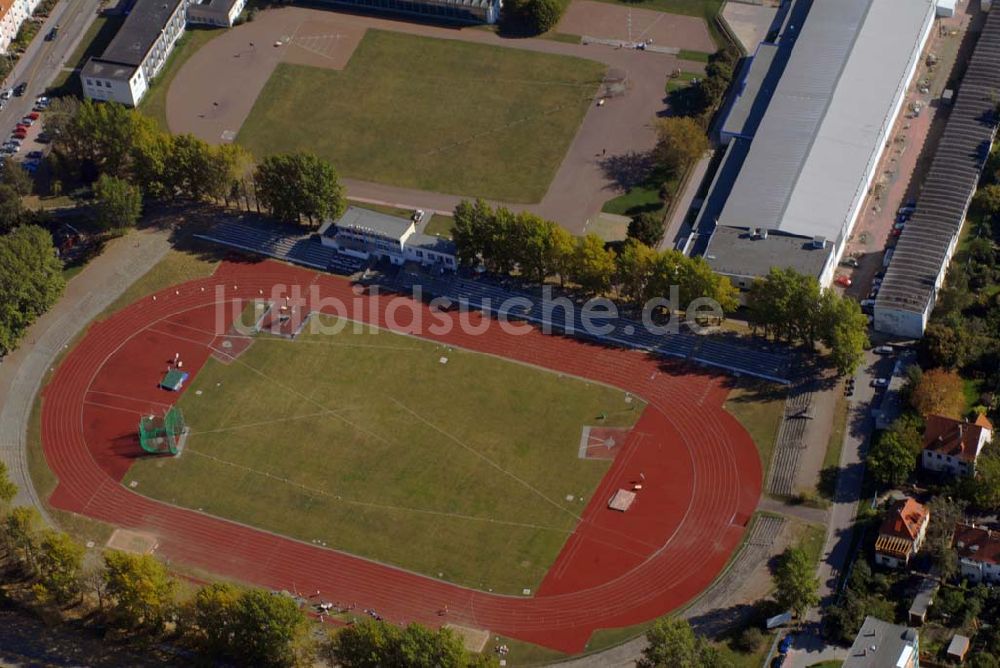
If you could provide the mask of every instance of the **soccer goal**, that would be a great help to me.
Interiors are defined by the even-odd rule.
[[[161,416],[155,415],[144,415],[140,420],[138,429],[141,448],[146,452],[153,454],[165,454],[178,455],[183,445],[183,441],[187,433],[187,427],[180,409],[176,407],[172,407]]]

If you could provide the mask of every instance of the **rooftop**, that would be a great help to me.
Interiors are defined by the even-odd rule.
[[[407,247],[413,247],[448,255],[455,255],[456,251],[454,243],[450,240],[441,237],[419,233],[413,233],[406,241]]]
[[[127,65],[90,58],[81,70],[81,77],[94,77],[104,79],[128,82],[136,70],[136,66]]]
[[[753,277],[766,275],[772,267],[792,268],[803,274],[819,277],[833,250],[833,245],[828,243],[822,248],[815,247],[811,239],[771,232],[764,238],[755,235],[750,229],[719,226],[715,230],[703,255],[714,271],[727,275]]]
[[[995,94],[1000,88],[1000,13],[994,10],[989,13],[964,76],[960,83],[950,115],[919,196],[915,212],[899,238],[894,254],[877,298],[876,310],[883,308],[923,314],[935,297],[937,279],[945,263],[950,243],[957,237],[996,132],[997,122]]]
[[[866,194],[866,171],[883,146],[882,129],[891,123],[897,97],[909,74],[934,8],[934,0],[814,0],[793,48],[791,56],[756,133],[749,154],[720,217],[720,224],[736,227],[761,227],[810,238],[819,236],[836,241],[853,216],[858,201]]]
[[[750,61],[749,67],[740,85],[739,95],[729,111],[721,133],[744,136],[752,136],[771,96],[770,94],[779,79],[782,68],[782,62],[775,62],[780,50],[778,45],[770,43],[761,43]]]
[[[382,213],[359,207],[349,206],[343,215],[331,225],[325,226],[320,232],[331,237],[336,234],[337,229],[344,229],[366,234],[372,234],[387,238],[394,239],[401,242],[411,230],[413,224],[411,220]]]
[[[122,65],[139,66],[142,62],[182,0],[136,0],[130,12],[117,33],[98,60]]]
[[[967,462],[975,462],[979,452],[979,442],[983,430],[992,431],[992,426],[985,416],[979,416],[975,422],[971,423],[942,416],[932,415],[927,417],[923,440],[923,449],[944,455],[949,455]]]
[[[865,620],[841,668],[907,668],[914,665],[911,661],[916,657],[918,640],[917,630],[908,627],[888,623],[868,615]]]
[[[996,565],[1000,564],[1000,532],[992,531],[987,528],[958,523],[956,528],[953,539],[956,550],[960,559],[990,563]]]
[[[890,508],[882,522],[876,542],[876,551],[896,555],[907,556],[929,517],[929,512],[927,508],[911,498],[906,498],[895,502]]]

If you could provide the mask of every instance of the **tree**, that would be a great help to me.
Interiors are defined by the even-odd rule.
[[[635,240],[652,248],[656,248],[662,239],[665,231],[665,223],[662,215],[651,212],[643,212],[631,219],[628,225],[627,232],[627,238]]]
[[[258,589],[251,589],[241,594],[237,606],[237,618],[238,658],[248,665],[276,667],[296,665],[298,653],[303,647],[307,626],[305,617],[292,598],[277,595]]]
[[[141,215],[142,205],[142,195],[138,186],[132,185],[126,181],[103,173],[94,185],[95,202],[95,221],[104,231],[120,231],[135,225]]]
[[[492,208],[481,198],[471,202],[464,200],[456,206],[453,216],[454,223],[452,231],[452,236],[459,262],[465,266],[474,266],[480,261],[485,250],[483,239],[483,233],[489,219],[493,217],[494,213]]]
[[[657,253],[647,245],[631,237],[625,242],[616,258],[617,268],[621,293],[628,299],[640,305],[648,300],[648,291],[656,264]]]
[[[925,548],[928,552],[933,563],[940,573],[942,578],[946,581],[958,574],[958,565],[957,556],[952,547],[952,540],[956,523],[963,519],[967,504],[964,500],[943,496],[935,496],[928,503],[930,514],[925,541]]]
[[[868,323],[857,302],[842,297],[830,290],[825,290],[820,297],[819,330],[820,338],[830,351],[830,358],[840,375],[853,375],[864,358],[864,350],[869,341],[867,331]]]
[[[91,180],[104,173],[120,178],[128,178],[132,165],[133,149],[138,138],[145,135],[156,127],[153,119],[135,110],[113,102],[96,102],[88,99],[79,104],[71,117],[58,122],[53,142],[53,149],[79,169],[86,180]]]
[[[693,119],[685,117],[669,117],[656,120],[657,145],[656,150],[657,157],[670,172],[676,175],[681,173],[693,162],[701,157],[708,149],[709,145],[708,140],[703,128]]]
[[[729,665],[714,648],[709,645],[704,639],[695,635],[690,625],[686,620],[674,617],[659,618],[646,634],[648,644],[642,653],[642,657],[636,661],[637,668],[723,668]]]
[[[964,328],[954,328],[935,322],[931,322],[926,329],[925,335],[921,342],[921,351],[927,366],[934,367],[955,368],[963,364],[967,354],[967,343],[964,334]]]
[[[465,651],[461,641],[450,629],[444,628],[434,632],[418,624],[410,624],[404,629],[378,621],[369,619],[340,630],[334,635],[329,648],[330,660],[345,668],[424,668],[459,668],[496,665],[495,657],[474,655]]]
[[[1000,446],[994,443],[989,445],[985,448],[976,465],[976,476],[963,482],[967,487],[967,496],[977,508],[991,510],[1000,508]]]
[[[233,649],[238,628],[238,605],[240,590],[231,584],[219,582],[201,587],[197,592],[193,601],[190,614],[193,619],[194,627],[195,641],[206,654],[213,657],[224,657]]]
[[[12,188],[21,197],[31,194],[35,182],[25,169],[21,168],[17,163],[9,162],[5,169],[0,172],[0,182]]]
[[[0,507],[8,504],[13,500],[17,493],[18,489],[16,485],[10,480],[7,465],[2,461],[0,461]]]
[[[312,224],[327,218],[339,218],[345,207],[343,189],[339,183],[337,173],[329,162],[309,153],[294,153],[268,156],[257,168],[254,177],[257,188],[257,198],[279,220],[298,223],[304,217]]]
[[[14,188],[5,183],[0,183],[0,234],[5,234],[11,231],[19,225],[24,218],[24,212],[21,197]]]
[[[975,194],[972,201],[972,209],[980,215],[988,219],[994,219],[1000,216],[1000,184],[992,184],[980,188]]]
[[[912,406],[923,416],[938,415],[955,419],[959,419],[965,411],[966,402],[964,392],[964,385],[961,377],[955,372],[939,368],[925,371],[920,380],[913,389],[910,397]]]
[[[510,0],[503,5],[508,24],[513,23],[514,30],[531,34],[540,34],[551,30],[558,22],[565,8],[565,3],[560,0]]]
[[[79,595],[84,552],[84,548],[65,533],[49,530],[42,535],[38,556],[38,566],[39,582],[34,589],[42,600],[51,599],[60,604],[66,604]]]
[[[39,532],[42,522],[40,516],[35,508],[26,506],[17,506],[10,511],[4,519],[3,528],[3,534],[7,549],[19,566],[29,572],[34,573],[36,568],[39,545]]]
[[[901,418],[878,437],[872,445],[867,458],[867,467],[874,480],[884,485],[897,486],[905,482],[915,469],[922,444],[921,432],[914,421]]]
[[[173,611],[176,583],[169,577],[164,566],[151,555],[135,555],[109,550],[105,555],[105,571],[106,593],[112,604],[112,621],[127,629],[141,628],[153,633],[159,632]]]
[[[679,285],[680,299],[685,308],[689,307],[695,299],[706,298],[716,302],[724,313],[732,312],[738,307],[737,290],[728,279],[714,272],[708,262],[701,256],[690,258],[677,251],[669,250],[665,254],[671,254],[676,257],[679,270],[678,281]]]
[[[795,547],[789,547],[784,552],[775,571],[776,599],[781,607],[792,611],[796,617],[801,617],[807,609],[818,602],[818,581],[815,574],[815,567],[811,564],[807,555],[802,549]]]
[[[65,283],[62,273],[62,263],[55,255],[51,236],[45,229],[32,225],[23,225],[10,233],[0,237],[0,357],[13,349],[28,326],[54,303],[62,293]]]
[[[577,239],[573,265],[573,279],[583,290],[592,294],[597,294],[605,291],[609,288],[616,269],[615,256],[613,252],[605,248],[605,242],[595,234],[590,234]]]

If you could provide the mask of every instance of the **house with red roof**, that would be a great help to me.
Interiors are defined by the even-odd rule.
[[[877,564],[891,568],[898,568],[907,566],[910,560],[921,548],[925,539],[930,515],[929,508],[908,497],[897,501],[891,505],[881,525],[875,546],[875,559]]]
[[[991,443],[993,426],[985,416],[981,415],[973,422],[963,421],[936,415],[927,417],[923,441],[921,464],[926,470],[945,473],[955,476],[959,475],[970,476],[974,475],[977,460],[986,444]]]
[[[1000,583],[1000,532],[983,527],[959,523],[956,528],[952,543],[958,554],[961,575],[974,583],[984,582],[994,584]]]

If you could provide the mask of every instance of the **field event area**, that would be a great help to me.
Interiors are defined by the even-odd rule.
[[[341,321],[344,326],[337,334],[304,331],[296,340],[260,334],[246,351],[228,363],[210,358],[178,402],[191,430],[181,457],[137,459],[123,483],[144,495],[478,589],[513,594],[536,589],[565,542],[611,461],[578,457],[584,425],[631,426],[645,406],[622,391],[487,356]],[[321,315],[323,324],[332,327],[336,320]]]
[[[368,29],[343,71],[279,62],[236,138],[258,157],[277,151],[308,150],[331,160],[344,177],[430,191],[518,202],[539,202],[547,190],[603,78],[605,66],[589,60],[451,40],[443,40]]]

